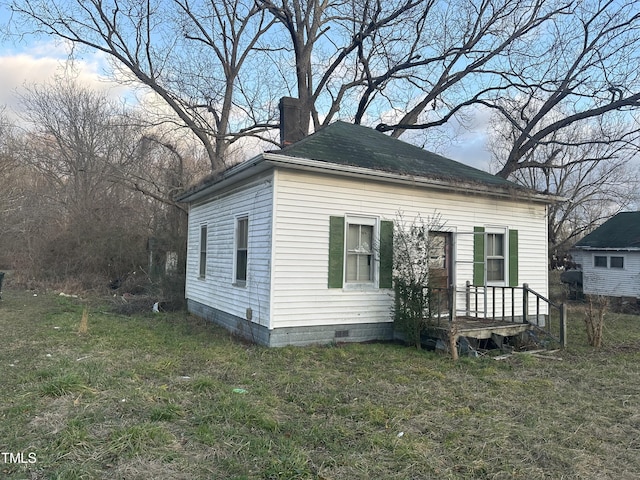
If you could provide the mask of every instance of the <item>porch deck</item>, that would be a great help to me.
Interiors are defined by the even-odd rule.
[[[492,338],[492,335],[509,336],[514,336],[534,328],[530,323],[519,323],[494,319],[490,319],[465,316],[457,316],[454,321],[456,339],[459,337],[466,337],[478,339],[487,339]],[[443,320],[439,324],[428,327],[436,332],[440,338],[448,338],[451,326],[448,321]]]

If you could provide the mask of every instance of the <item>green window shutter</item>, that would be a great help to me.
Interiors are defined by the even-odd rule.
[[[345,221],[344,217],[338,217],[330,216],[329,239],[329,255],[328,278],[328,288],[342,288],[343,284],[344,254],[344,227]]]
[[[473,285],[478,286],[484,285],[485,253],[485,242],[484,227],[474,227],[473,260]]]
[[[509,274],[509,286],[518,286],[519,282],[518,275],[518,230],[509,230]]]
[[[380,222],[380,257],[379,288],[392,288],[393,286],[392,280],[393,266],[393,235],[394,225],[393,221],[383,221]]]

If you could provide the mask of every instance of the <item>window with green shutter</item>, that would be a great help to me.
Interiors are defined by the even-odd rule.
[[[392,288],[393,250],[393,221],[379,221],[371,217],[346,217],[331,216],[329,224],[329,249],[328,288],[342,288],[345,284],[378,286],[380,288]],[[375,245],[379,246],[378,260],[376,262]]]
[[[473,285],[480,286],[486,284],[498,284],[502,283],[511,286],[517,286],[519,281],[518,274],[519,265],[518,246],[518,230],[492,229],[488,231],[483,227],[474,227],[473,268]]]

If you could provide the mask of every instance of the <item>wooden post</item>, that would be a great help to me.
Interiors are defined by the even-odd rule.
[[[466,316],[470,317],[470,288],[471,282],[467,280],[466,283],[466,293],[465,297],[466,303]]]
[[[567,344],[567,322],[568,310],[567,305],[563,303],[560,306],[560,343],[562,348],[566,348]]]
[[[523,323],[528,323],[528,310],[529,306],[528,297],[528,284],[524,283],[523,286]]]

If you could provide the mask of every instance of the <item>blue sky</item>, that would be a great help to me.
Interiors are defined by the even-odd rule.
[[[13,41],[6,36],[6,24],[11,14],[2,4],[0,0],[0,109],[5,105],[11,113],[19,108],[18,96],[25,86],[36,83],[46,83],[64,71],[69,50],[64,44],[52,38],[40,37],[42,38],[28,37],[19,42]],[[489,170],[489,154],[486,148],[487,134],[486,136],[487,120],[486,115],[479,114],[469,129],[454,128],[456,141],[450,145],[442,144],[438,149],[438,153],[484,170]],[[74,62],[74,70],[80,82],[98,89],[109,89],[110,94],[117,98],[128,96],[126,88],[117,86],[105,79],[107,63],[104,57],[97,53],[86,52]],[[402,140],[409,141],[408,135]]]

